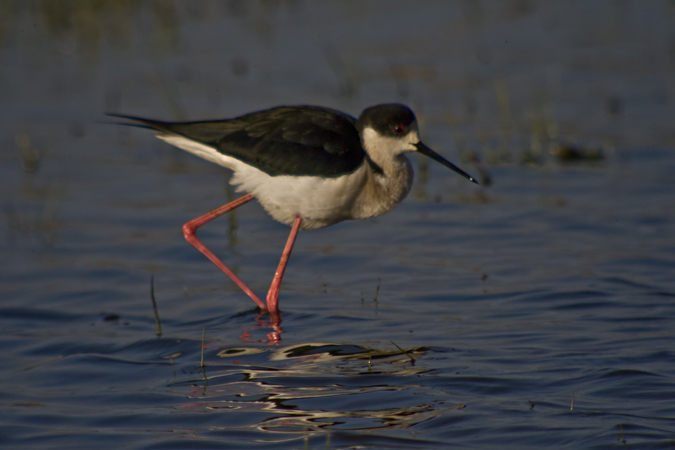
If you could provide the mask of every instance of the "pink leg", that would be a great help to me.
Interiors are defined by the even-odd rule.
[[[278,296],[283,275],[287,264],[296,238],[302,221],[300,217],[296,216],[279,264],[267,296],[267,309],[269,310],[272,324],[278,324],[280,321],[278,315]]]
[[[183,228],[185,238],[189,242],[209,259],[228,276],[263,310],[267,310],[265,303],[236,275],[199,240],[195,235],[197,228],[250,201],[256,198],[252,195],[248,194],[240,198],[195,219],[185,224]]]

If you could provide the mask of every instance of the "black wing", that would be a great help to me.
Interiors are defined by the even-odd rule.
[[[229,120],[169,123],[113,114],[112,115],[136,121],[147,127],[168,133],[182,136],[209,146],[224,154],[238,159],[270,175],[321,176],[333,177],[352,172],[362,164],[366,157],[357,131],[354,125],[355,119],[338,111],[317,107],[302,106],[298,107],[281,107],[252,113]]]

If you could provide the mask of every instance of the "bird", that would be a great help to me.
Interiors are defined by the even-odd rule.
[[[412,110],[405,105],[390,103],[365,108],[358,118],[330,108],[315,106],[281,106],[246,114],[230,119],[183,122],[169,122],[113,113],[107,115],[127,120],[121,124],[152,129],[159,139],[234,172],[230,182],[243,196],[184,224],[183,229],[185,239],[209,259],[250,297],[263,312],[268,311],[274,322],[279,323],[279,292],[284,273],[299,230],[313,230],[348,220],[380,216],[400,204],[410,191],[413,180],[413,169],[405,153],[416,152],[432,159],[472,182],[478,184],[474,178],[424,144],[420,139],[418,123]],[[203,225],[255,199],[272,218],[292,228],[266,298],[264,302],[196,237],[196,230]]]

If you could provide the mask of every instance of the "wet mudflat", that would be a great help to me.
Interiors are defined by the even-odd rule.
[[[427,2],[280,3],[276,2],[161,2],[157,3],[84,2],[53,9],[50,3],[3,2],[0,71],[0,200],[3,212],[0,234],[0,381],[0,442],[3,448],[336,448],[668,448],[675,445],[675,134],[672,129],[675,99],[674,6],[667,2]],[[108,124],[104,112],[118,112],[172,120],[228,117],[281,104],[320,104],[358,115],[365,106],[396,100],[416,110],[424,142],[482,180],[479,188],[432,162],[412,157],[417,181],[407,201],[386,216],[300,234],[281,290],[282,340],[270,344],[267,316],[182,237],[181,224],[235,198],[225,171],[154,139],[149,132]],[[200,229],[200,237],[262,296],[269,285],[288,231],[253,203]],[[152,305],[154,295],[161,324],[159,337]]]

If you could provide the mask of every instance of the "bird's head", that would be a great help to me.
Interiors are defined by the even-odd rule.
[[[364,149],[373,157],[373,153],[388,154],[394,156],[409,152],[418,152],[440,163],[478,185],[475,179],[421,142],[416,118],[413,112],[406,106],[399,104],[383,104],[367,108],[363,111],[356,124]]]

